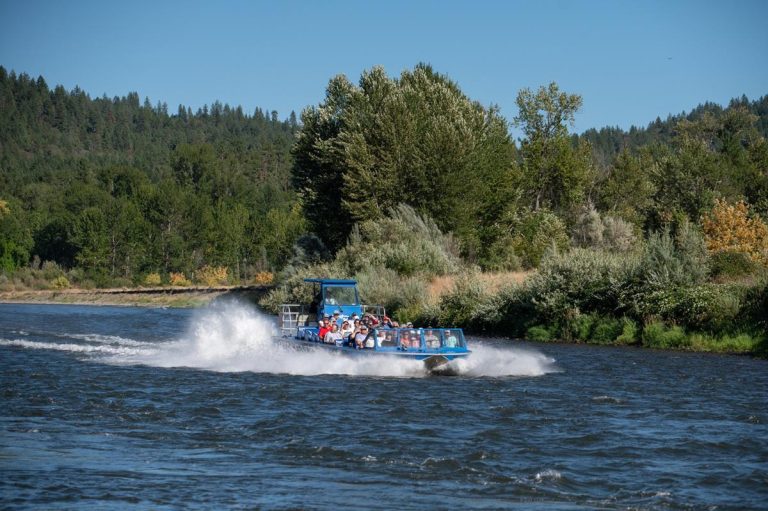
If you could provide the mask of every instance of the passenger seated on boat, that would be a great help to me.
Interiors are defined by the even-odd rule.
[[[384,328],[393,328],[393,324],[392,319],[385,315],[382,318],[382,322],[381,327]]]
[[[362,326],[359,319],[357,319],[351,324],[352,330],[348,337],[348,345],[354,346],[355,342],[356,335],[359,333]]]
[[[340,331],[341,336],[345,339],[347,340],[354,330],[352,326],[349,322],[350,321],[343,321]]]
[[[378,326],[380,322],[379,321],[373,314],[367,313],[364,315],[364,319],[369,327],[374,328]]]
[[[368,334],[364,341],[364,347],[367,349],[374,349],[375,347],[375,341],[372,329]]]
[[[340,316],[340,312],[339,310],[335,310],[333,313],[332,321],[336,324],[339,325]]]
[[[445,346],[448,347],[458,347],[458,339],[454,333],[454,332],[450,330],[446,330],[444,333],[445,337]]]
[[[363,349],[366,338],[368,334],[368,329],[366,326],[362,326],[358,332],[356,333],[354,338],[355,342],[355,349]]]
[[[330,331],[330,327],[328,322],[322,320],[318,322],[319,329],[318,332],[318,337],[321,342],[324,339],[326,334]]]
[[[376,330],[376,341],[379,347],[380,346],[385,346],[386,337],[386,333],[383,330],[379,329],[380,330]]]
[[[411,331],[411,343],[410,347],[412,348],[416,348],[416,349],[420,348],[420,337],[419,333],[415,331]]]
[[[405,350],[407,350],[410,346],[410,337],[408,333],[409,332],[400,332],[400,349]]]
[[[435,349],[440,347],[440,342],[439,337],[435,334],[433,330],[429,329],[431,330],[426,330],[425,335],[425,340],[427,348]]]
[[[385,339],[381,345],[384,346],[395,347],[396,345],[395,333],[388,330],[385,334]]]
[[[336,340],[341,341],[342,337],[337,324],[333,323],[331,326],[331,330],[327,332],[323,338],[323,342],[327,344],[336,344]]]

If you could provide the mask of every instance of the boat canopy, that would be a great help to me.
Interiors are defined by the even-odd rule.
[[[326,279],[312,278],[308,278],[303,281],[310,283],[318,283],[322,285],[350,286],[356,286],[356,280],[338,279]]]
[[[359,296],[356,280],[340,279],[309,278],[304,280],[306,283],[319,284],[320,289],[316,294],[309,312],[317,312],[319,319],[326,315],[331,316],[337,311],[340,315],[340,319],[346,319],[356,313],[358,317],[362,317],[364,311]]]

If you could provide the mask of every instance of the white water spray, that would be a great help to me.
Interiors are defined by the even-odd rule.
[[[10,345],[27,348],[50,349],[82,353],[110,363],[125,365],[139,364],[160,367],[189,367],[221,372],[249,372],[307,375],[333,374],[355,376],[402,377],[419,377],[427,375],[422,362],[382,356],[351,356],[278,337],[274,319],[258,312],[253,307],[235,302],[215,303],[196,312],[186,333],[177,340],[166,342],[146,342],[111,336],[90,335],[86,336],[64,335],[85,342],[85,344],[38,342],[22,339],[10,340],[0,339],[0,345]],[[553,360],[535,351],[494,347],[470,343],[471,354],[468,358],[451,362],[451,373],[476,377],[538,376],[557,370]]]

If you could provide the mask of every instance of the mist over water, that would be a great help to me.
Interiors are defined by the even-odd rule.
[[[633,349],[469,339],[472,356],[456,365],[456,377],[425,377],[419,364],[376,356],[349,357],[275,337],[273,320],[248,306],[229,303],[198,310],[0,304],[0,508],[29,509],[445,509],[766,509],[768,494],[768,412],[768,361],[741,357]]]
[[[250,372],[302,375],[336,374],[353,376],[416,377],[427,375],[422,362],[379,356],[352,356],[279,338],[274,319],[259,312],[250,306],[234,302],[224,302],[196,312],[187,331],[179,340],[148,349],[131,352],[122,352],[106,360],[115,363],[135,363],[163,367],[190,367],[222,372]],[[529,350],[502,349],[471,344],[472,354],[468,359],[453,362],[453,374],[472,376],[539,376],[555,370],[554,360]]]
[[[274,317],[263,314],[251,306],[234,301],[227,301],[194,311],[184,330],[175,338],[160,342],[148,342],[113,335],[50,333],[58,342],[31,340],[28,332],[21,332],[17,338],[0,340],[0,345],[37,349],[68,351],[89,356],[94,360],[112,364],[137,365],[171,368],[186,367],[221,372],[252,372],[311,376],[329,374],[356,376],[399,377],[422,377],[427,375],[422,362],[383,356],[357,356],[338,353],[310,345],[279,337]],[[553,359],[533,350],[491,347],[470,340],[471,355],[468,359],[451,361],[449,374],[474,377],[539,376],[558,370]]]

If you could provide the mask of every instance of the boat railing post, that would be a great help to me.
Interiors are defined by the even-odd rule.
[[[280,312],[279,319],[281,335],[290,335],[295,333],[299,325],[299,317],[301,313],[302,306],[298,304],[280,304]]]

